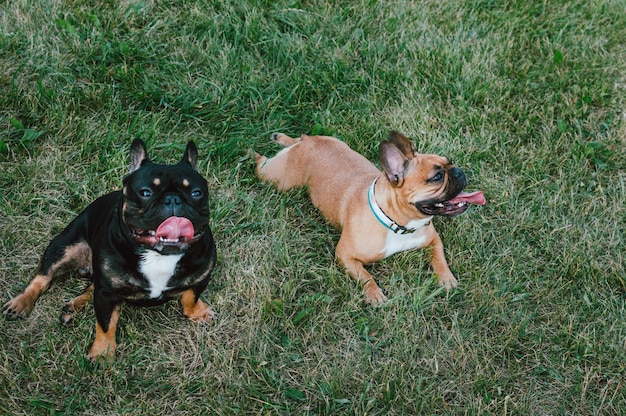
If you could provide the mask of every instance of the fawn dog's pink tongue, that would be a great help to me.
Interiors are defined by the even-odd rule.
[[[462,192],[450,201],[446,201],[450,204],[456,204],[461,202],[465,202],[471,204],[484,205],[486,201],[484,195],[480,190],[475,192],[469,193]]]
[[[161,223],[156,231],[156,237],[163,238],[170,240],[177,240],[184,237],[186,239],[192,239],[194,235],[194,227],[190,220],[186,218],[172,216]]]

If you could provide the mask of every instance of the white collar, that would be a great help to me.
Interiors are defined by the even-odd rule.
[[[374,192],[378,177],[372,182],[372,183],[368,191],[368,202],[371,210],[374,215],[379,222],[387,228],[397,234],[407,234],[415,232],[418,229],[414,228],[407,228],[398,224],[384,213],[384,212],[377,203],[375,197]],[[430,222],[428,222],[423,225],[426,225]]]

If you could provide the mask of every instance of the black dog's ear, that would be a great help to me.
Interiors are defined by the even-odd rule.
[[[390,182],[399,187],[402,186],[406,170],[408,166],[409,160],[403,153],[400,148],[390,141],[383,141],[379,146],[379,157],[382,168]]]
[[[132,173],[141,167],[145,163],[149,161],[145,144],[142,139],[135,139],[131,145],[130,152],[130,157],[131,161],[129,173]]]
[[[389,135],[387,140],[395,145],[405,156],[405,157],[410,158],[418,154],[416,149],[410,139],[405,136],[401,133],[396,131],[390,131]]]
[[[187,163],[195,169],[197,169],[198,150],[194,142],[190,140],[187,144],[185,152],[182,158],[180,163]]]

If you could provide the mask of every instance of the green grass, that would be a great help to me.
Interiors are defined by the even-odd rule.
[[[211,185],[212,227],[218,243],[219,259],[210,288],[202,295],[219,315],[213,324],[199,327],[183,318],[176,303],[148,309],[124,307],[120,321],[117,362],[103,368],[92,366],[84,357],[94,335],[94,314],[88,308],[69,328],[58,325],[59,308],[84,287],[76,276],[61,280],[40,300],[28,320],[0,323],[0,409],[8,414],[142,414],[359,415],[502,414],[537,415],[618,414],[626,405],[626,184],[626,20],[623,1],[489,1],[351,2],[309,1],[31,2],[16,1],[0,4],[0,292],[5,300],[24,290],[48,241],[95,197],[118,187],[129,165],[128,148],[133,138],[144,138],[155,161],[178,161],[187,140],[196,140],[201,154],[200,169]],[[447,294],[437,289],[424,252],[403,253],[370,267],[391,301],[380,309],[364,306],[359,288],[334,261],[335,232],[312,207],[303,190],[282,194],[255,179],[248,149],[271,155],[279,149],[267,140],[273,131],[334,134],[376,163],[377,145],[394,128],[415,139],[421,151],[446,154],[468,173],[471,190],[483,189],[489,203],[458,218],[435,221],[460,288]]]

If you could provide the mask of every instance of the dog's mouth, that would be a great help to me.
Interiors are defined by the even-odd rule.
[[[482,191],[477,191],[470,193],[462,192],[450,200],[444,201],[421,203],[416,204],[417,208],[423,213],[427,215],[454,216],[464,213],[471,204],[484,205],[486,201]]]
[[[190,245],[199,240],[204,233],[204,227],[196,232],[192,223],[189,219],[182,217],[177,217],[173,216],[168,218],[160,224],[156,230],[145,230],[135,227],[130,227],[131,237],[136,241],[142,244],[147,245],[159,251],[169,248],[184,250]]]

